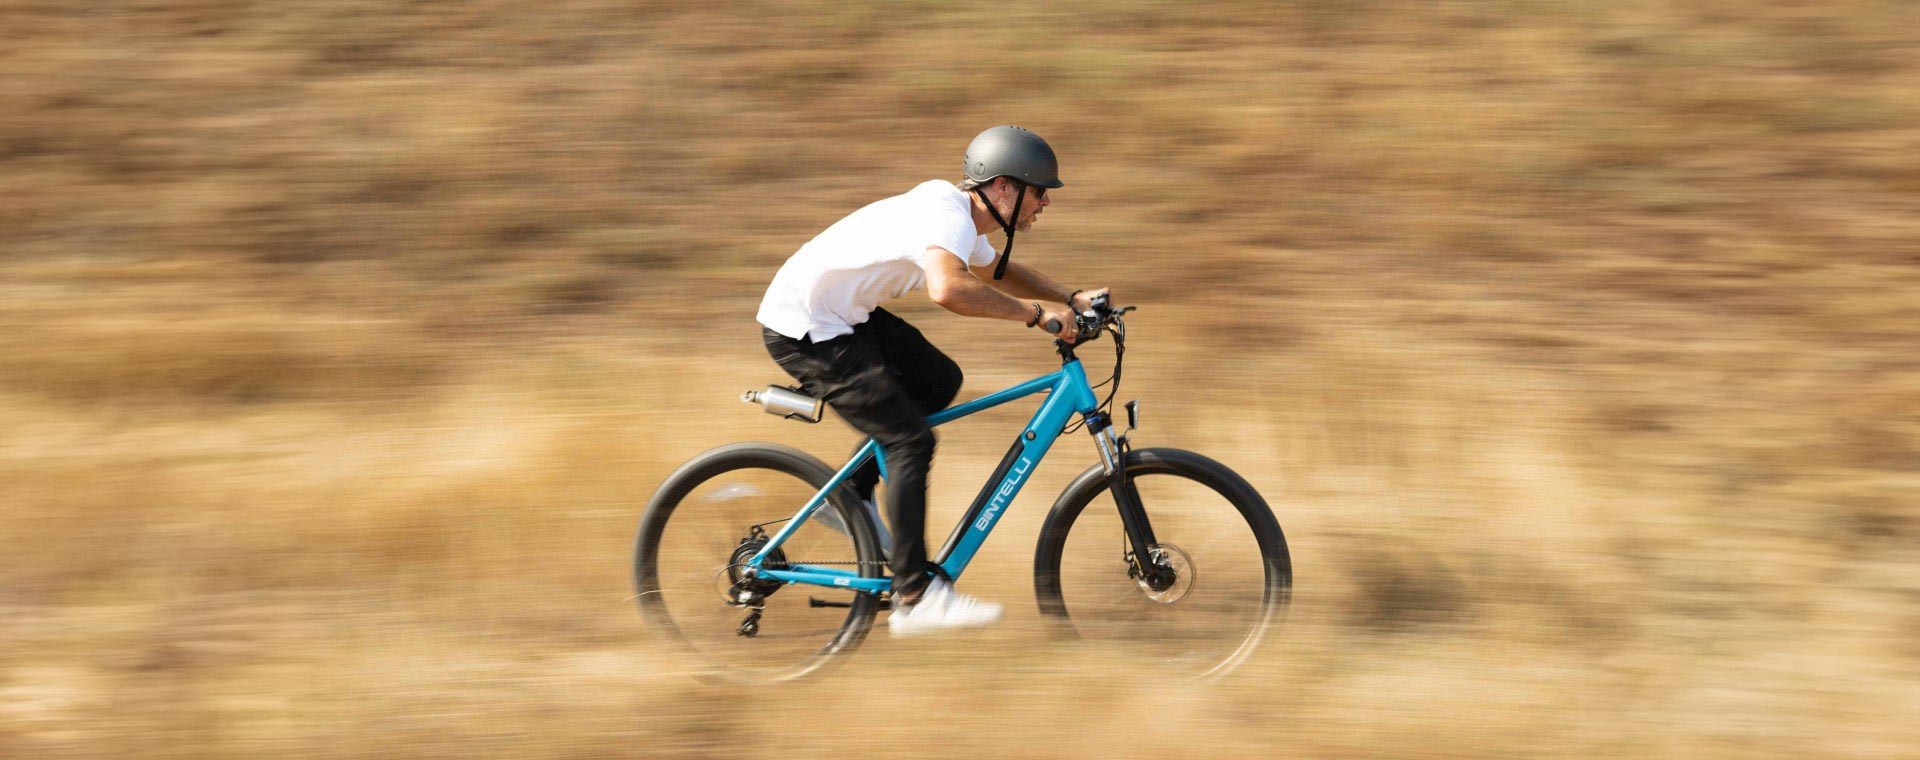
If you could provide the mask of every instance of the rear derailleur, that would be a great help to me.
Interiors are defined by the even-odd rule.
[[[747,615],[735,631],[736,635],[744,637],[757,636],[765,605],[765,600],[785,585],[779,581],[761,578],[746,563],[761,552],[770,538],[761,527],[753,525],[748,536],[742,539],[732,553],[726,570],[730,584],[724,593],[726,604],[748,609]],[[762,567],[783,568],[787,563],[783,553],[777,548],[768,554]]]

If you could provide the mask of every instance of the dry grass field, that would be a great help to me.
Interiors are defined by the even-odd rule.
[[[10,1],[0,5],[0,666],[0,758],[723,757],[1892,758],[1920,753],[1920,9],[1905,2],[1080,2],[1040,4],[247,0]],[[776,265],[809,236],[860,204],[955,171],[966,140],[997,122],[1032,126],[1059,149],[1068,186],[1020,248],[1022,261],[1138,305],[1123,397],[1144,399],[1139,443],[1197,449],[1238,468],[1269,498],[1292,544],[1297,593],[1288,626],[1231,679],[1178,681],[1127,651],[1047,640],[1032,605],[1031,540],[1053,495],[1095,455],[1080,437],[1063,439],[966,577],[971,592],[1009,603],[1010,620],[988,632],[900,644],[878,635],[832,678],[778,689],[715,688],[686,677],[645,632],[629,600],[627,555],[641,504],[678,461],[730,440],[779,440],[831,459],[855,440],[844,424],[786,424],[736,402],[738,392],[782,377],[760,348],[752,312]],[[1032,330],[951,316],[919,299],[897,308],[967,368],[966,398],[1050,371],[1055,357]],[[945,428],[931,498],[936,542],[993,465],[1027,407]]]

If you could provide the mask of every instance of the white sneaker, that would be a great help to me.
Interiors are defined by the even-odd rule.
[[[919,601],[910,607],[894,609],[888,619],[890,634],[894,636],[905,636],[936,632],[948,629],[975,627],[991,624],[1001,617],[1003,606],[958,593],[946,580],[935,578],[923,593]]]

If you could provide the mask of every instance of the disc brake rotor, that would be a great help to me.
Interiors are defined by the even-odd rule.
[[[1191,559],[1184,550],[1172,544],[1158,543],[1149,547],[1150,561],[1160,570],[1174,574],[1174,581],[1163,589],[1156,591],[1146,578],[1136,578],[1135,582],[1144,596],[1157,603],[1171,604],[1183,598],[1193,587],[1196,574]]]

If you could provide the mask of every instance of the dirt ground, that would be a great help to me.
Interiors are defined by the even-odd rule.
[[[743,757],[1888,758],[1920,754],[1920,215],[1920,6],[1885,2],[1072,2],[1007,6],[937,3],[410,2],[185,0],[88,4],[18,1],[0,5],[0,543],[0,758]],[[771,272],[802,242],[856,206],[957,171],[970,136],[999,122],[1033,127],[1060,151],[1067,186],[1020,248],[1020,260],[1138,306],[1122,397],[1143,399],[1139,444],[1203,451],[1242,472],[1271,502],[1293,550],[1296,590],[1288,623],[1233,677],[1205,684],[1171,677],[1127,650],[1049,640],[1032,605],[1031,544],[1047,505],[1095,453],[1078,437],[1056,446],[967,575],[969,591],[1009,605],[1007,623],[988,632],[899,643],[878,635],[829,679],[761,690],[693,681],[644,630],[629,599],[628,550],[641,505],[678,462],[730,440],[775,440],[833,459],[855,442],[844,424],[792,425],[738,403],[737,393],[782,378],[760,347],[752,314]],[[952,316],[914,295],[896,308],[963,365],[971,398],[1052,370],[1057,359],[1033,330]],[[1016,405],[944,430],[930,495],[938,541],[1032,407]]]

